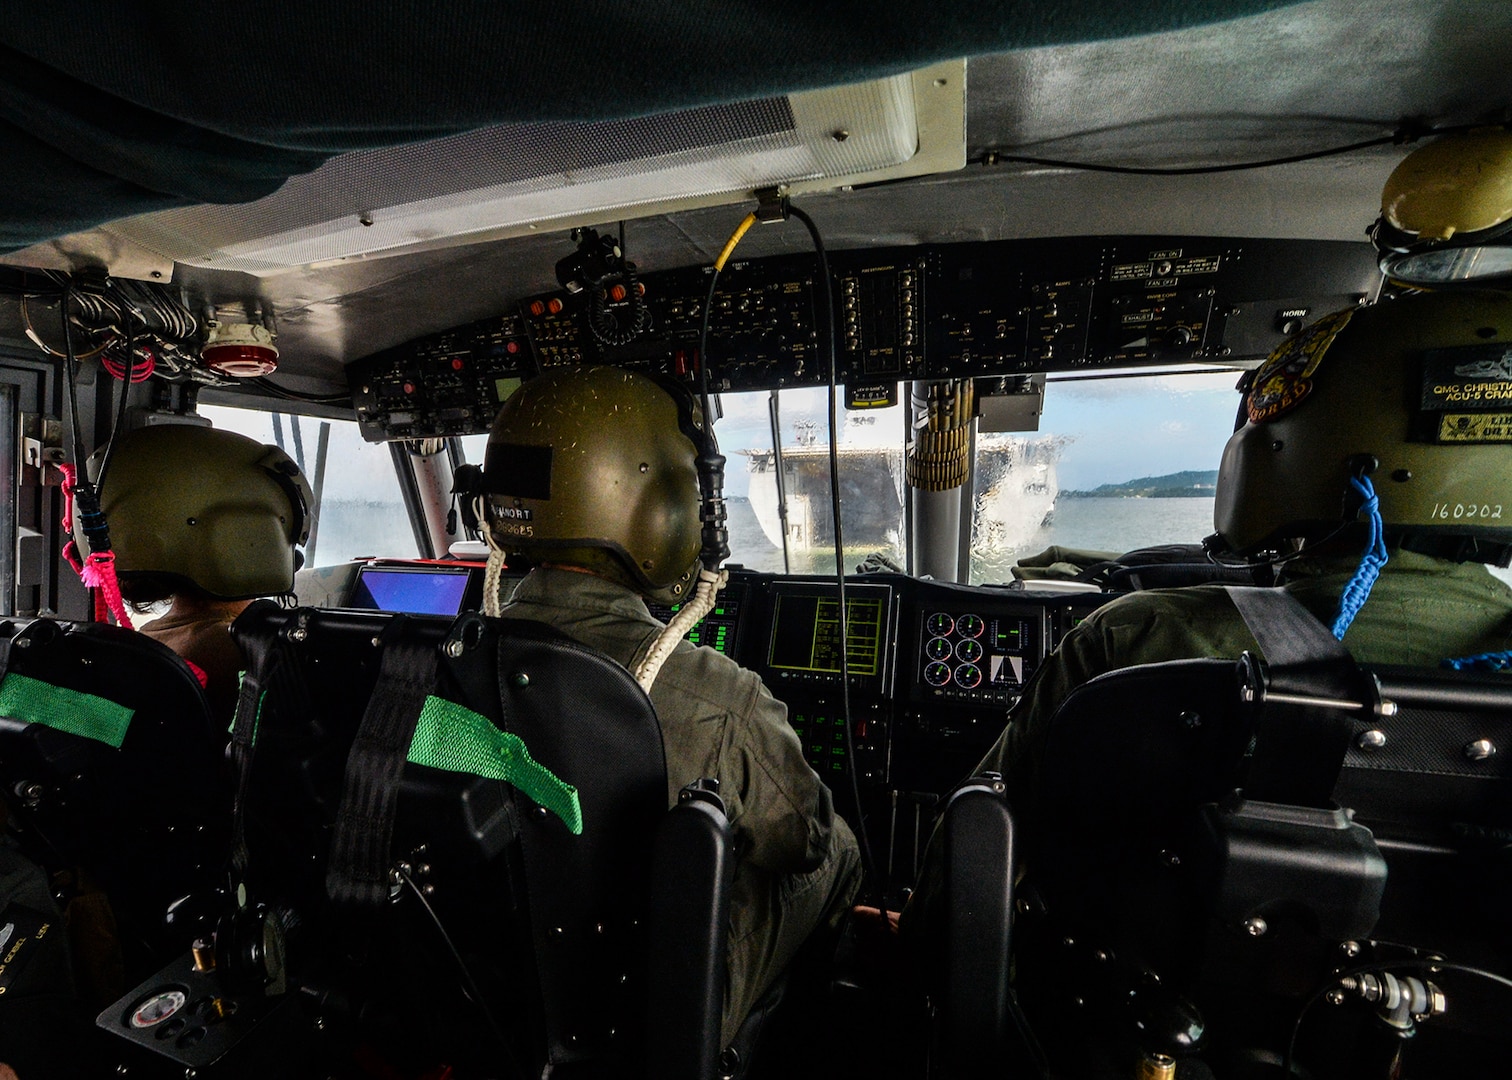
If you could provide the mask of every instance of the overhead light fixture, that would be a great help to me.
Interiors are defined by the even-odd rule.
[[[222,375],[235,378],[254,378],[269,375],[277,369],[279,354],[270,331],[260,325],[244,323],[224,323],[211,321],[206,323],[206,341],[201,350],[201,359],[208,368]]]
[[[103,227],[115,236],[184,264],[263,275],[329,262],[437,248],[745,200],[757,189],[786,185],[793,194],[962,168],[965,163],[965,60],[860,84],[618,121],[497,126],[423,143],[340,155],[308,175],[292,177],[278,192],[248,204],[195,206],[139,216]]]

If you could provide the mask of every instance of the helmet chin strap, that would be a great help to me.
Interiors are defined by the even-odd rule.
[[[477,518],[483,525],[481,531],[489,549],[485,571],[483,603],[484,614],[489,617],[501,617],[504,600],[502,596],[502,575],[506,562],[505,552],[498,544],[488,526],[488,508],[486,495],[480,494],[474,497],[474,510]]]
[[[713,608],[718,592],[727,584],[729,573],[723,566],[715,572],[700,566],[694,593],[663,630],[633,672],[636,681],[648,695],[662,667],[679,642]]]
[[[723,491],[725,457],[720,453],[713,431],[713,414],[708,386],[707,367],[702,361],[707,351],[700,349],[701,395],[699,405],[702,415],[696,424],[690,414],[684,433],[693,439],[698,452],[695,460],[700,492],[701,548],[694,591],[633,670],[633,677],[648,695],[662,667],[679,642],[714,606],[718,592],[727,584],[729,573],[721,564],[729,554],[726,509]],[[711,280],[710,297],[714,294]]]

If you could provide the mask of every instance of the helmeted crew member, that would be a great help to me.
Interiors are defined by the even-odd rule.
[[[1233,556],[1278,561],[1282,586],[1337,634],[1358,662],[1429,667],[1478,656],[1478,666],[1494,666],[1500,653],[1512,647],[1512,590],[1486,568],[1512,561],[1512,296],[1492,291],[1409,295],[1325,317],[1281,346],[1242,386],[1247,421],[1226,444],[1219,472],[1215,508],[1216,535]],[[1004,773],[1016,804],[1031,807],[1049,720],[1071,689],[1104,672],[1139,664],[1183,658],[1232,657],[1261,651],[1221,585],[1130,593],[1099,609],[1063,639],[1012,711],[1005,731],[978,768]],[[1362,565],[1369,510],[1351,479],[1367,468],[1382,518],[1385,564],[1351,622],[1340,600]]]
[[[696,461],[703,443],[712,446],[691,396],[681,389],[610,367],[553,372],[525,384],[505,402],[490,434],[484,472],[490,534],[495,546],[534,565],[501,614],[548,623],[638,673],[660,643],[668,652],[648,691],[662,728],[670,806],[683,786],[702,777],[717,778],[735,837],[737,857],[730,916],[730,949],[722,1034],[726,1045],[761,995],[815,931],[835,927],[859,888],[859,853],[854,835],[834,811],[830,792],[809,766],[782,703],[771,696],[757,676],[711,648],[696,647],[651,616],[644,598],[670,604],[687,601],[693,592],[701,553],[700,486]]]
[[[99,494],[109,526],[123,598],[140,607],[171,600],[168,612],[143,627],[143,633],[163,643],[206,674],[206,692],[215,715],[232,715],[244,661],[227,628],[253,598],[290,592],[300,559],[294,548],[308,539],[311,491],[296,465],[283,451],[238,434],[188,423],[139,428],[119,437]],[[99,452],[90,461],[91,474],[99,471]]]
[[[1280,586],[1336,633],[1357,662],[1438,668],[1445,660],[1484,668],[1512,662],[1512,589],[1486,569],[1512,563],[1512,295],[1486,291],[1410,295],[1328,315],[1286,342],[1240,386],[1247,419],[1225,446],[1217,482],[1214,543],[1232,558],[1277,564]],[[1072,690],[1097,676],[1118,669],[1170,660],[1264,655],[1222,584],[1132,592],[1099,608],[1062,638],[1010,712],[1006,728],[972,774],[1001,773],[1015,811],[1033,828],[1038,780],[1053,716]],[[926,951],[940,926],[941,854],[938,836],[930,844],[916,892],[902,918],[903,930]],[[1381,516],[1381,544],[1370,544],[1369,508],[1354,481],[1371,464],[1368,476]],[[1340,605],[1346,591],[1361,596],[1362,562],[1379,569],[1362,606]]]

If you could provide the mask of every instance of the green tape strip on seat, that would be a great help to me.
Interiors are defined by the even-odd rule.
[[[25,722],[38,724],[70,734],[99,741],[119,750],[135,711],[108,699],[68,689],[15,673],[7,673],[0,685],[0,715]]]
[[[487,718],[460,705],[434,696],[426,697],[407,756],[408,762],[507,782],[559,817],[574,835],[581,835],[584,826],[577,790],[532,759],[520,737],[497,729]]]

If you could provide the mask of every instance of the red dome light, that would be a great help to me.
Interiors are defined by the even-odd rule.
[[[253,378],[269,375],[278,368],[278,350],[271,346],[256,344],[218,344],[204,347],[201,356],[206,366],[217,373],[234,378]]]

